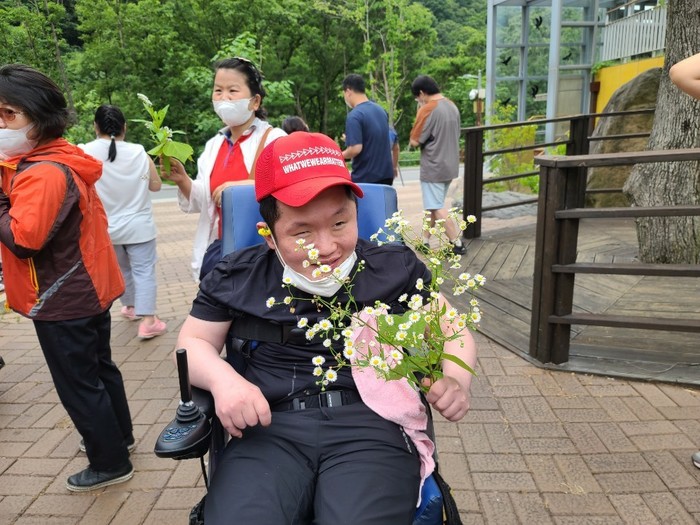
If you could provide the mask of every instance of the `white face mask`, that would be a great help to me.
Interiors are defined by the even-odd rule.
[[[37,141],[31,140],[27,137],[27,133],[35,126],[31,123],[19,129],[0,129],[0,158],[8,158],[27,153],[36,147]]]
[[[284,269],[283,274],[283,279],[289,278],[293,286],[312,295],[317,295],[321,297],[330,297],[336,294],[342,286],[342,282],[349,276],[354,266],[357,259],[357,254],[353,251],[351,255],[341,264],[333,274],[317,280],[312,280],[300,273],[294,270],[283,262]]]
[[[273,236],[271,236],[273,242],[277,248],[275,251],[279,260],[283,266],[283,280],[289,280],[293,286],[312,295],[317,295],[321,297],[330,297],[336,294],[342,286],[342,282],[349,276],[357,260],[357,255],[354,250],[349,257],[334,270],[333,275],[329,275],[317,280],[312,280],[300,273],[292,269],[284,260]]]
[[[240,99],[238,100],[214,101],[213,106],[216,113],[227,126],[240,126],[249,120],[253,113],[248,107],[251,99]]]

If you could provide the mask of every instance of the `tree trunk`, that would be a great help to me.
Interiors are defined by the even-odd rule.
[[[671,83],[668,73],[671,66],[682,59],[697,53],[700,48],[700,2],[696,0],[673,0],[668,2],[665,59],[657,99],[657,109],[648,146],[649,150],[661,150],[700,147],[700,103],[679,90]],[[634,206],[700,205],[700,162],[675,162],[662,164],[642,164],[634,168],[624,188]],[[637,232],[639,244],[640,259],[645,262],[700,264],[700,217],[670,217],[665,218],[641,218],[637,220]]]

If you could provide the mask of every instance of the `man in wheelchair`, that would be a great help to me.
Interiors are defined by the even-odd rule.
[[[314,378],[312,358],[322,354],[331,365],[334,355],[317,340],[307,340],[303,330],[295,329],[300,318],[307,318],[310,324],[326,316],[322,308],[306,300],[267,307],[266,298],[282,295],[282,281],[293,284],[296,297],[331,297],[345,294],[335,278],[313,279],[312,268],[305,266],[306,252],[298,249],[298,238],[318,249],[320,261],[348,277],[360,260],[366,267],[354,276],[352,292],[359,309],[380,300],[399,310],[399,296],[426,293],[416,289],[416,280],[430,281],[430,272],[408,247],[399,244],[380,246],[358,238],[357,199],[363,191],[352,182],[337,144],[324,135],[300,132],[278,139],[265,148],[255,169],[255,190],[264,222],[259,224],[267,243],[228,254],[201,282],[200,290],[178,337],[177,348],[187,348],[191,383],[213,393],[218,418],[231,436],[210,482],[204,513],[206,524],[294,524],[411,525],[423,475],[417,448],[400,425],[378,415],[364,403],[349,368],[340,368],[337,379],[322,393]],[[445,377],[433,383],[425,399],[449,421],[459,421],[469,410],[471,374],[453,362],[443,362]],[[245,358],[245,369],[237,371],[220,357],[230,328],[245,319],[270,320],[270,330],[280,333],[259,344]],[[460,340],[451,341],[449,351],[473,367],[477,356],[472,336],[465,330]]]

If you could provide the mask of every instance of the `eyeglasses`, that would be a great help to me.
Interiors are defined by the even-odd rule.
[[[0,108],[0,118],[5,122],[13,122],[18,115],[23,115],[24,113],[20,111],[15,110],[8,108]]]

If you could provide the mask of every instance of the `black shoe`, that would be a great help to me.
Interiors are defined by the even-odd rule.
[[[124,482],[130,479],[134,475],[134,470],[131,462],[127,460],[125,465],[117,469],[105,471],[94,470],[91,466],[69,477],[66,484],[67,489],[74,492],[85,492]]]
[[[694,465],[698,468],[700,468],[700,452],[696,452],[696,453],[692,455],[692,460]]]
[[[136,440],[132,437],[130,442],[127,442],[127,449],[130,453],[134,451],[136,447],[135,441]],[[85,446],[84,439],[81,439],[79,443],[79,450],[84,453],[86,450]]]
[[[465,245],[463,244],[458,245],[453,242],[452,243],[452,252],[454,255],[458,255],[460,256],[465,255],[467,250]]]

